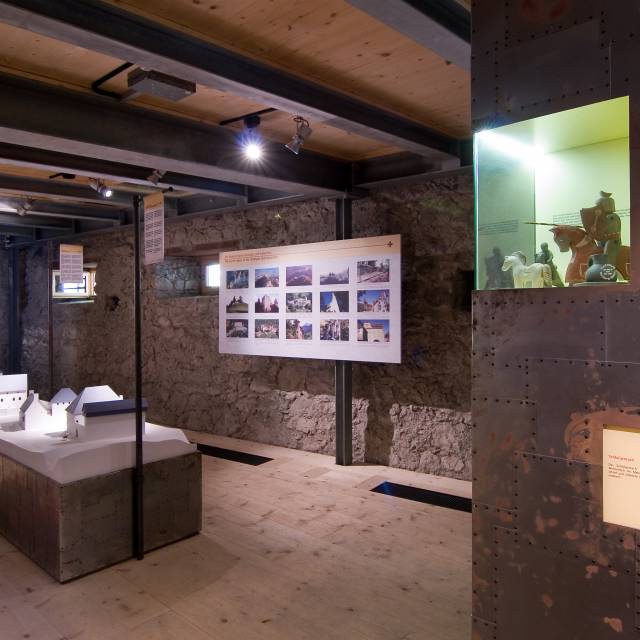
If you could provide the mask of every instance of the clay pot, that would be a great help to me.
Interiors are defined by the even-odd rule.
[[[616,267],[610,263],[609,255],[605,254],[594,254],[589,257],[589,266],[585,274],[585,282],[615,282],[617,279],[617,274]]]

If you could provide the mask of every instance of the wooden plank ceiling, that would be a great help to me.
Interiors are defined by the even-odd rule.
[[[110,0],[113,4],[327,86],[355,96],[359,99],[394,112],[455,137],[464,137],[470,134],[469,74],[341,0],[214,0]],[[124,62],[110,57],[0,23],[0,66],[3,70],[89,92],[92,81]],[[196,94],[175,104],[145,95],[132,102],[143,106],[212,123],[235,117],[270,106],[257,103],[204,86],[198,86]],[[310,122],[314,131],[305,148],[352,161],[400,151],[395,147],[323,124]],[[285,143],[294,131],[293,114],[279,111],[263,117],[261,130],[267,137]],[[104,88],[119,92],[125,91],[126,73],[105,84]]]

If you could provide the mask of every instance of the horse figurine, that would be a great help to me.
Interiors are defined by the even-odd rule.
[[[546,264],[534,263],[530,265],[526,265],[526,259],[521,252],[516,252],[505,257],[502,269],[504,271],[513,270],[513,278],[515,288],[540,288],[552,286],[552,271],[550,266]]]
[[[554,234],[554,240],[562,253],[571,250],[572,255],[565,273],[565,283],[570,284],[581,283],[585,281],[585,274],[589,266],[589,260],[590,256],[603,253],[603,247],[599,246],[595,240],[589,236],[583,228],[571,225],[558,225],[550,227],[550,231]],[[628,246],[621,245],[616,254],[616,268],[623,279],[628,280],[630,268],[630,250]]]

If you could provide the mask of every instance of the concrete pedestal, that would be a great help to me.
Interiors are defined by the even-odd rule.
[[[0,453],[0,533],[58,581],[65,582],[132,557],[132,468],[63,484],[57,482]],[[200,531],[202,519],[201,455],[196,452],[144,464],[144,511],[145,551],[171,543]]]

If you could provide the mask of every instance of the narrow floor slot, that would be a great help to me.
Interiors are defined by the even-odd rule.
[[[401,484],[385,481],[370,490],[374,492],[433,505],[461,511],[472,512],[472,499]]]
[[[256,466],[263,464],[272,460],[271,458],[258,455],[199,443],[197,443],[197,447],[200,452],[206,455],[223,459]]]

